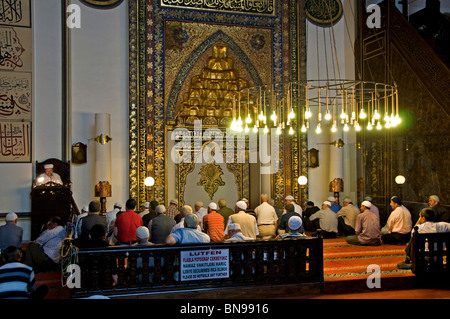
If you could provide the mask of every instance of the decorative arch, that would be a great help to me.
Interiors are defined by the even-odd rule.
[[[166,119],[174,119],[175,115],[176,103],[184,82],[184,81],[197,61],[204,53],[218,42],[221,41],[225,44],[240,57],[244,65],[246,65],[248,71],[254,83],[258,86],[263,85],[263,83],[256,69],[250,59],[234,40],[222,31],[219,30],[213,34],[199,46],[194,51],[189,58],[183,65],[177,75],[169,95],[166,110]]]

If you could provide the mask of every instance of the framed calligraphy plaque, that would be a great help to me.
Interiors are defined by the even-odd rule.
[[[0,25],[14,26],[19,27],[31,27],[31,0],[0,0]]]
[[[27,72],[12,72],[4,71],[0,73],[0,120],[22,120],[31,121],[32,117],[32,74]]]
[[[275,0],[215,0],[217,1],[201,0],[194,1],[188,0],[161,0],[161,6],[188,9],[207,10],[219,12],[228,12],[248,14],[254,14],[271,16],[275,16]]]
[[[333,1],[325,0],[307,0],[305,4],[306,14],[308,20],[312,23],[319,26],[324,27],[329,27],[335,24],[339,21],[343,14],[343,8],[341,0],[331,0]]]
[[[12,122],[2,121],[0,124],[0,162],[20,162],[27,163],[31,162],[31,122]]]

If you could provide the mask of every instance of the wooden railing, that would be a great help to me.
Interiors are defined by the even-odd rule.
[[[416,276],[425,277],[429,278],[430,277],[438,278],[440,280],[450,280],[450,268],[448,265],[448,250],[450,246],[450,233],[418,233],[416,225],[415,231],[412,237],[412,249],[411,253],[412,271]]]
[[[81,272],[81,288],[71,289],[72,297],[75,298],[98,294],[109,296],[114,295],[140,295],[149,293],[210,288],[222,288],[239,285],[268,284],[317,283],[323,292],[323,248],[322,237],[306,237],[305,238],[264,241],[256,241],[232,243],[215,243],[168,246],[164,245],[140,246],[114,246],[101,249],[81,249],[78,253],[78,265]],[[216,279],[182,280],[181,265],[185,260],[181,260],[180,255],[196,251],[219,251],[227,253],[228,265],[228,277]]]

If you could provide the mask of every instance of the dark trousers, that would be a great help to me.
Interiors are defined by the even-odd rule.
[[[338,228],[339,232],[347,236],[355,235],[355,230],[350,226],[345,223],[345,219],[343,217],[339,217],[338,220]]]
[[[32,267],[35,273],[53,271],[59,269],[59,265],[57,264],[50,258],[46,255],[43,249],[38,243],[30,242],[27,246],[25,257],[25,264]]]
[[[318,219],[316,219],[312,221],[312,222],[316,231],[320,229],[321,230],[321,234],[324,239],[331,238],[336,238],[337,236],[338,235],[334,232],[330,232],[324,231],[324,230],[320,228],[320,220]]]
[[[395,245],[400,244],[404,244],[408,243],[411,237],[411,234],[409,233],[405,234],[395,233],[391,233],[389,234],[385,234],[381,236],[381,239],[384,244],[390,244]]]

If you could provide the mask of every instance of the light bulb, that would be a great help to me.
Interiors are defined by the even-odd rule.
[[[236,118],[233,118],[230,128],[233,130],[237,130],[237,125]]]
[[[251,117],[249,113],[246,119],[246,123],[249,124],[252,122],[252,118]]]
[[[263,112],[262,110],[258,118],[260,121],[264,121],[265,117]]]
[[[318,124],[316,129],[316,133],[319,134],[322,132],[320,124]]]
[[[290,135],[293,135],[294,133],[294,131],[292,127],[290,127],[289,132]]]
[[[349,127],[347,123],[345,123],[344,127],[344,131],[349,131]]]
[[[264,134],[268,134],[269,130],[267,126],[268,125],[266,125],[263,131]]]
[[[367,115],[365,112],[364,108],[362,108],[360,114],[360,119],[364,119],[368,116]]]
[[[355,124],[355,130],[357,131],[361,131],[361,128],[358,122]]]
[[[276,132],[277,135],[281,135],[282,131],[280,126],[278,126]]]
[[[332,119],[332,115],[330,114],[329,110],[327,110],[325,116],[325,120],[329,121],[330,120]]]
[[[272,117],[270,117],[276,127],[277,118],[277,115],[276,114],[274,110],[271,116]]]
[[[295,118],[295,114],[293,110],[293,108],[291,108],[291,110],[289,114],[288,113],[288,118],[289,120]]]
[[[253,128],[253,132],[256,133],[258,132],[258,127],[255,125]]]
[[[337,133],[337,128],[335,124],[334,123],[331,129],[331,132],[335,133],[336,131]]]
[[[310,108],[307,108],[306,112],[305,110],[305,119],[310,119],[312,115],[311,110],[310,112]]]
[[[307,129],[304,123],[301,128],[301,132],[305,133],[307,130]]]
[[[342,112],[340,116],[341,119],[344,120],[348,118],[346,117],[348,117],[346,113],[342,110]]]
[[[247,125],[246,123],[244,130],[245,133],[248,133],[249,131],[248,123]]]
[[[382,128],[382,126],[380,122],[378,120],[377,127],[376,125],[377,130],[381,130]]]
[[[380,115],[376,109],[374,112],[374,114],[373,118],[376,120],[380,119],[381,116]]]
[[[373,129],[373,127],[371,123],[372,122],[369,122],[367,128],[369,131]]]

